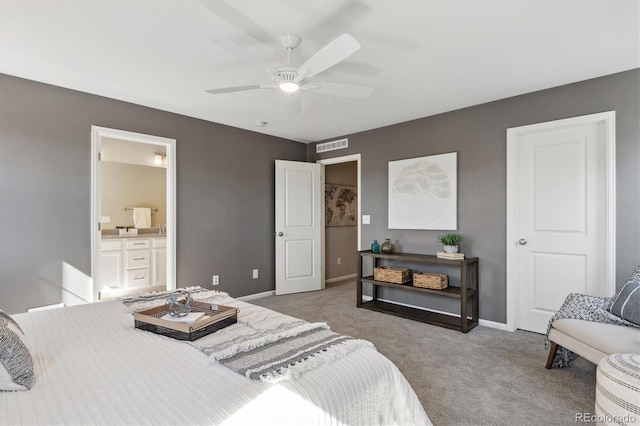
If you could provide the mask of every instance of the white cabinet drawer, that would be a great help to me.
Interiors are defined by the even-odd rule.
[[[101,251],[118,251],[122,249],[122,241],[120,240],[102,240],[101,243]]]
[[[133,238],[135,239],[127,239],[126,242],[126,249],[141,249],[148,248],[150,247],[150,243],[148,239],[137,239]]]
[[[150,267],[150,250],[146,250],[128,250],[126,253],[126,269]]]
[[[128,270],[126,272],[126,278],[127,288],[146,286],[150,285],[149,284],[149,278],[150,268],[140,268],[142,269]]]
[[[152,239],[152,247],[155,248],[165,248],[167,247],[167,243],[166,238],[156,238]]]

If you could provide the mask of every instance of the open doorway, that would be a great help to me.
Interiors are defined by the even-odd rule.
[[[93,301],[123,296],[143,291],[171,290],[176,288],[175,270],[176,258],[176,227],[175,140],[153,136],[92,126],[92,207],[91,216]]]
[[[318,163],[325,165],[324,172],[325,190],[329,191],[324,195],[338,201],[337,206],[325,212],[324,249],[324,255],[325,283],[329,284],[356,278],[357,274],[358,254],[361,242],[361,224],[359,218],[361,209],[360,186],[360,154],[319,160]],[[351,196],[355,196],[355,209],[350,208],[350,200]]]

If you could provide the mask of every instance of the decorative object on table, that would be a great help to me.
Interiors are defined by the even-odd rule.
[[[325,186],[325,225],[329,227],[340,226],[356,226],[357,210],[357,194],[355,186],[332,184],[327,183]]]
[[[386,238],[385,240],[380,247],[381,252],[384,253],[392,253],[394,249],[394,247],[389,238]]]
[[[168,298],[165,305],[169,315],[176,317],[182,317],[187,315],[191,310],[191,305],[193,301],[192,297],[187,291],[183,290],[178,290]]]
[[[459,234],[453,233],[445,234],[439,237],[440,241],[443,245],[443,251],[446,253],[458,253],[459,245],[461,238]]]
[[[466,256],[462,253],[450,253],[438,251],[437,253],[437,257],[439,258],[457,260],[463,260]]]
[[[392,283],[399,284],[403,284],[411,280],[410,273],[410,269],[395,267],[385,266],[379,267],[374,267],[374,280],[379,281]]]
[[[133,226],[116,226],[116,230],[117,228],[118,230],[119,235],[138,235],[138,229],[137,229]]]
[[[448,276],[444,274],[437,273],[419,272],[413,272],[413,286],[416,287],[431,289],[436,289],[440,290],[448,287]]]
[[[184,323],[177,321],[168,320],[161,318],[169,313],[166,305],[160,306],[133,313],[134,317],[135,328],[159,334],[179,340],[193,341],[233,324],[237,323],[238,308],[213,304],[209,302],[192,301],[190,302],[192,313],[201,312],[204,314],[191,323]]]
[[[372,253],[380,253],[380,246],[376,239],[371,245],[371,249]]]
[[[412,229],[453,230],[457,229],[457,152],[389,162],[388,207],[389,229]]]

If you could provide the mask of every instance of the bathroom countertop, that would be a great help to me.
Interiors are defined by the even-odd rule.
[[[123,235],[113,234],[101,235],[101,239],[132,239],[147,238],[145,239],[154,238],[166,238],[166,233],[143,233],[136,235]]]

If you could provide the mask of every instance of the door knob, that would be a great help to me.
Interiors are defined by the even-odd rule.
[[[284,235],[283,232],[278,232],[274,235],[281,237]]]
[[[521,245],[525,245],[527,244],[527,240],[523,238],[522,238],[518,240],[518,243]]]

